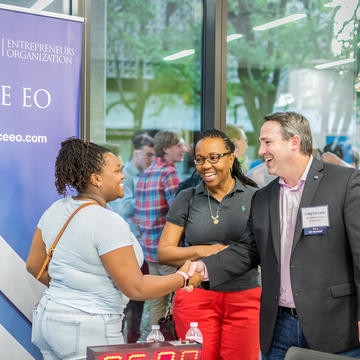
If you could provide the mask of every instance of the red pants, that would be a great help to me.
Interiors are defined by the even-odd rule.
[[[234,359],[239,360],[259,360],[259,315],[261,287],[235,292],[219,292],[200,289],[194,289],[190,294],[181,289],[176,291],[173,309],[176,330],[178,337],[184,339],[186,331],[190,328],[190,322],[194,321],[198,322],[204,340],[203,345],[203,359],[206,360]]]

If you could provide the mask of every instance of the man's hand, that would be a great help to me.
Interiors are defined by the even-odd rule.
[[[192,277],[193,276],[195,272],[200,273],[203,275],[205,274],[205,264],[201,261],[196,261],[191,263],[187,272],[190,277]]]
[[[190,291],[194,290],[192,289],[199,286],[204,279],[204,277],[202,273],[196,272],[190,277],[189,281],[189,285],[185,288],[185,290]]]
[[[187,270],[187,272],[190,277],[188,286],[183,289],[187,291],[190,292],[196,287],[200,285],[200,284],[204,279],[205,270],[205,266],[203,262],[201,261],[197,261],[195,262],[191,262],[189,267]]]

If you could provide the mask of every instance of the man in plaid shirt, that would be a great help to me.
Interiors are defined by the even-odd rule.
[[[153,275],[166,275],[176,272],[175,268],[165,265],[159,265],[157,258],[157,249],[162,230],[166,222],[166,218],[169,208],[174,200],[176,191],[179,184],[179,178],[174,163],[183,161],[186,150],[183,140],[178,137],[173,131],[161,131],[156,134],[154,139],[155,159],[151,166],[144,171],[137,184],[137,194],[135,204],[135,218],[140,230],[140,236],[139,241],[142,246],[145,259],[149,266],[149,273]],[[159,319],[164,316],[169,300],[169,295],[151,301],[150,320],[150,325],[157,324]]]

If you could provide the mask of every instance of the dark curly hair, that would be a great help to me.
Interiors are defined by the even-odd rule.
[[[60,195],[66,195],[68,187],[75,189],[79,192],[85,191],[90,179],[91,174],[96,173],[100,173],[102,168],[105,163],[103,156],[104,153],[110,152],[110,150],[106,148],[90,142],[86,142],[75,137],[71,137],[62,142],[60,151],[56,159],[55,168],[55,184],[57,191]]]
[[[207,138],[218,138],[224,140],[225,148],[232,153],[235,151],[235,145],[225,133],[219,130],[215,129],[208,130],[202,131],[199,135],[197,143],[201,140]],[[244,175],[243,171],[242,171],[240,163],[236,157],[235,158],[231,172],[233,178],[237,178],[245,185],[249,185],[254,187],[258,187],[257,186],[256,182]]]

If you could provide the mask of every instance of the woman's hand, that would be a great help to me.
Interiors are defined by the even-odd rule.
[[[220,244],[208,245],[204,245],[198,246],[198,253],[200,258],[205,257],[216,254],[217,253],[227,248],[230,245],[225,245],[218,243]]]
[[[185,247],[179,247],[179,241],[185,228],[168,222],[167,221],[162,232],[157,251],[158,259],[159,263],[169,265],[176,267],[181,266],[187,260],[195,261],[207,256],[209,256],[223,250],[229,246],[218,243],[219,244],[209,245],[197,245]]]

